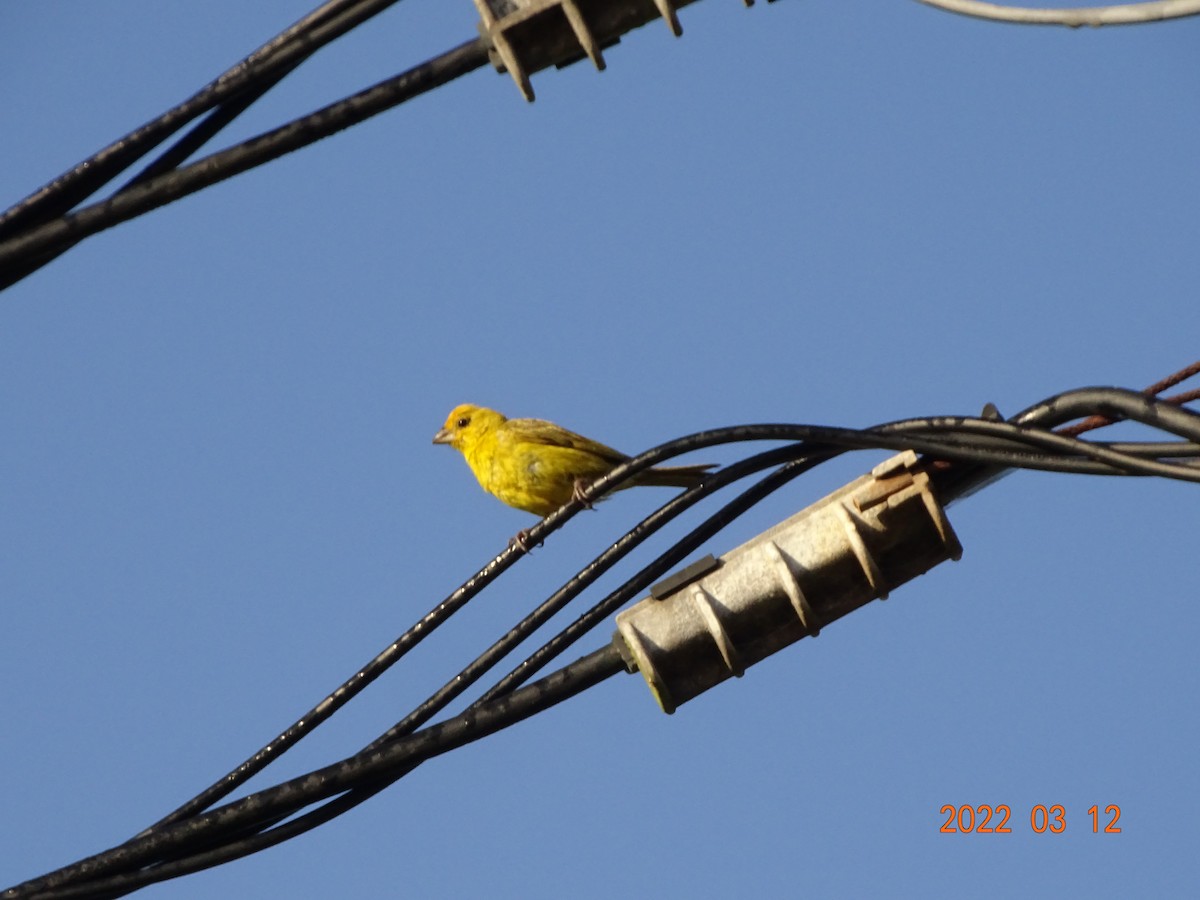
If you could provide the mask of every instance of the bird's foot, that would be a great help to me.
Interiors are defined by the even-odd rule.
[[[529,529],[522,529],[514,536],[509,540],[508,549],[519,548],[523,553],[528,554],[531,552],[532,548],[529,543],[528,539]],[[542,546],[541,541],[535,546]]]
[[[594,481],[584,478],[577,478],[574,482],[572,493],[572,500],[580,502],[585,509],[594,509],[594,505],[590,501],[586,499],[585,491]]]

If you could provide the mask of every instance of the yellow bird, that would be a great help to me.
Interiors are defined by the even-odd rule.
[[[444,425],[433,437],[433,443],[446,444],[460,451],[482,488],[508,505],[544,517],[579,496],[584,488],[629,458],[618,451],[545,420],[529,418],[509,419],[498,411],[463,403],[450,413]],[[659,467],[644,471],[622,487],[638,485],[688,487],[698,484],[712,465],[689,465],[674,467]]]

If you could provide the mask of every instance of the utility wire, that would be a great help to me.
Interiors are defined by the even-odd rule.
[[[124,886],[121,892],[240,858],[297,836],[361,804],[417,767],[417,762],[384,780],[360,786],[282,825],[276,825],[287,815],[277,814],[252,826],[263,829],[209,850],[195,853],[112,883]],[[457,696],[516,644],[510,643],[517,633],[527,631],[530,620],[548,617],[545,609],[560,598],[572,599],[597,575],[598,560],[573,579],[550,599],[416,710],[361,752],[368,752],[407,735]],[[570,629],[546,647],[518,667],[471,706],[475,709],[511,692],[583,634],[576,625],[574,633]],[[700,498],[695,496],[682,504],[671,503],[651,516],[605,553],[606,569],[649,535],[646,529],[655,530]],[[775,464],[780,450],[759,455],[756,465],[745,467],[739,477]],[[659,559],[650,574],[646,568],[637,576],[641,585],[647,585],[672,565]],[[640,587],[630,589],[628,581],[621,591],[622,597],[631,597]],[[746,510],[757,501],[744,495],[738,501]],[[74,896],[70,893],[56,893],[51,896]],[[728,508],[718,515],[728,519]],[[711,531],[719,530],[725,524],[717,524]],[[117,892],[103,896],[120,896]]]
[[[50,255],[58,254],[84,238],[320,140],[485,65],[488,59],[486,42],[477,38],[367,89],[296,120],[187,165],[131,184],[110,198],[32,228],[0,245],[0,291],[37,269]]]
[[[809,443],[778,449],[731,466],[710,476],[703,485],[677,496],[625,535],[493,646],[379,740],[384,741],[409,733],[462,693],[518,643],[532,633],[617,562],[672,519],[713,492],[756,470],[815,453],[811,439],[823,435],[827,444],[857,440],[861,445],[894,449],[914,448],[937,455],[990,453],[987,461],[1089,474],[1128,473],[1200,480],[1200,472],[1060,435],[1034,433],[1011,425],[957,417],[937,417],[900,422],[862,431],[781,425],[749,426],[721,429],[672,442],[630,461],[591,488],[583,503],[569,505],[529,530],[529,541],[540,542],[590,502],[648,467],[685,452],[735,440],[773,440],[791,437],[811,438]],[[184,819],[232,792],[349,701],[519,559],[519,554],[509,547],[348,680],[255,755],[152,827]],[[690,548],[677,557],[666,554],[657,566],[631,589],[639,592],[680,561]],[[695,546],[715,534],[744,509],[735,512],[734,505],[711,519]],[[1039,457],[1014,449],[1029,444],[1063,450],[1063,455]],[[1075,450],[1098,458],[1096,465],[1080,460],[1066,462],[1066,452]],[[978,434],[1009,439],[988,446],[974,439]],[[943,435],[939,442],[927,443],[917,438],[923,432]],[[881,432],[903,432],[910,437],[883,439]],[[958,434],[952,446],[946,433]]]
[[[87,237],[340,131],[484,65],[488,59],[486,42],[478,37],[379,84],[182,168],[177,167],[316,51],[400,0],[331,0],[268,42],[184,102],[99,151],[0,215],[0,291],[20,280]],[[204,120],[106,200],[69,212],[184,126],[207,113]]]
[[[190,121],[245,92],[261,91],[275,83],[318,49],[399,0],[330,0],[266,43],[187,100],[94,154],[0,215],[0,239],[10,238],[21,230],[63,214],[96,191]]]
[[[266,816],[287,812],[297,795],[316,798],[334,796],[364,780],[369,781],[485,737],[555,705],[626,669],[619,654],[611,643],[511,695],[462,714],[373,753],[356,756],[306,774],[185,821],[157,829],[122,846],[6,891],[2,897],[90,897],[122,889],[120,875],[109,880],[106,876],[120,868],[134,869],[124,877],[136,877],[136,871],[187,846],[207,843],[216,834],[237,824],[238,816]]]
[[[1154,397],[1192,377],[1200,373],[1200,361],[1197,361],[1147,387],[1143,392],[1146,396]],[[1091,416],[1072,426],[1059,429],[1061,433],[1075,435],[1114,423],[1113,419],[1098,415]],[[1166,401],[1180,405],[1200,397],[1200,390],[1195,390],[1167,398]]]
[[[203,814],[179,813],[212,803],[209,790],[127,844],[19,887],[5,896],[35,896],[28,890],[54,887],[50,896],[115,896],[142,885],[244,855],[309,829],[360,803],[413,769],[428,755],[412,752],[390,768],[376,769],[365,763],[438,731],[437,725],[412,733],[630,550],[683,510],[741,477],[778,465],[771,474],[728,504],[551,639],[448,724],[476,716],[509,696],[513,689],[773,489],[847,449],[914,449],[950,467],[933,471],[941,489],[952,499],[1002,465],[1088,474],[1162,476],[1200,482],[1200,415],[1143,393],[1110,388],[1093,388],[1056,395],[1004,422],[989,418],[937,417],[904,420],[865,430],[778,424],[715,429],[667,443],[623,464],[584,492],[583,500],[568,505],[529,530],[529,541],[540,541],[585,506],[643,469],[681,453],[725,443],[766,440],[795,441],[722,468],[701,485],[675,497],[622,538],[460,673],[466,684],[450,682],[355,757]],[[1088,414],[1135,420],[1178,436],[1182,441],[1095,443],[1046,429]],[[453,612],[522,555],[510,547],[424,619],[432,629],[450,613],[440,611],[449,602]],[[317,707],[325,718],[366,684],[347,689],[350,682]],[[256,772],[287,746],[268,746],[251,760]],[[283,824],[277,824],[307,806],[325,800],[325,804]],[[376,659],[378,674],[390,664],[387,651]],[[418,625],[409,631],[419,640],[427,631]],[[226,777],[216,787],[232,789]]]

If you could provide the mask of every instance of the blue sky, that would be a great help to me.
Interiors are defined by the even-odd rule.
[[[482,494],[458,455],[429,441],[451,407],[466,401],[555,420],[631,453],[706,427],[770,420],[857,426],[914,415],[1016,410],[1063,389],[1100,383],[1140,388],[1198,358],[1199,21],[1077,32],[984,24],[908,3],[707,2],[682,10],[683,38],[651,24],[607,51],[607,72],[580,65],[534,76],[537,103],[526,105],[507,76],[482,70],[313,147],[93,238],[0,297],[0,676],[7,706],[0,750],[0,882],[6,885],[121,842],[227,771],[354,672],[534,521]],[[950,509],[965,555],[665,717],[637,677],[620,677],[507,732],[432,762],[356,811],[294,842],[222,868],[146,890],[146,896],[680,897],[838,895],[1192,894],[1196,829],[1195,489],[1187,484],[1020,473]],[[308,10],[310,2],[7,4],[0,14],[2,207],[183,98]],[[629,491],[574,521],[252,786],[260,787],[348,754],[383,731],[669,493]],[[224,140],[245,137],[382,79],[474,35],[473,4],[408,0],[316,56],[250,112]],[[796,481],[709,544],[723,553],[880,460],[862,453]],[[1012,835],[941,835],[943,804],[1010,805]],[[1029,810],[1058,802],[1067,810],[1064,834],[1034,834]],[[1092,834],[1087,808],[1121,805],[1120,835]]]

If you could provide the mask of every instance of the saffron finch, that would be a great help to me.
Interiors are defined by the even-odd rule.
[[[446,444],[460,451],[482,488],[508,505],[544,517],[579,496],[584,488],[629,458],[618,451],[545,420],[529,418],[510,419],[498,412],[468,403],[455,407],[433,439],[433,443]],[[712,465],[689,465],[674,467],[659,467],[644,471],[621,487],[638,485],[688,487],[698,484]]]

